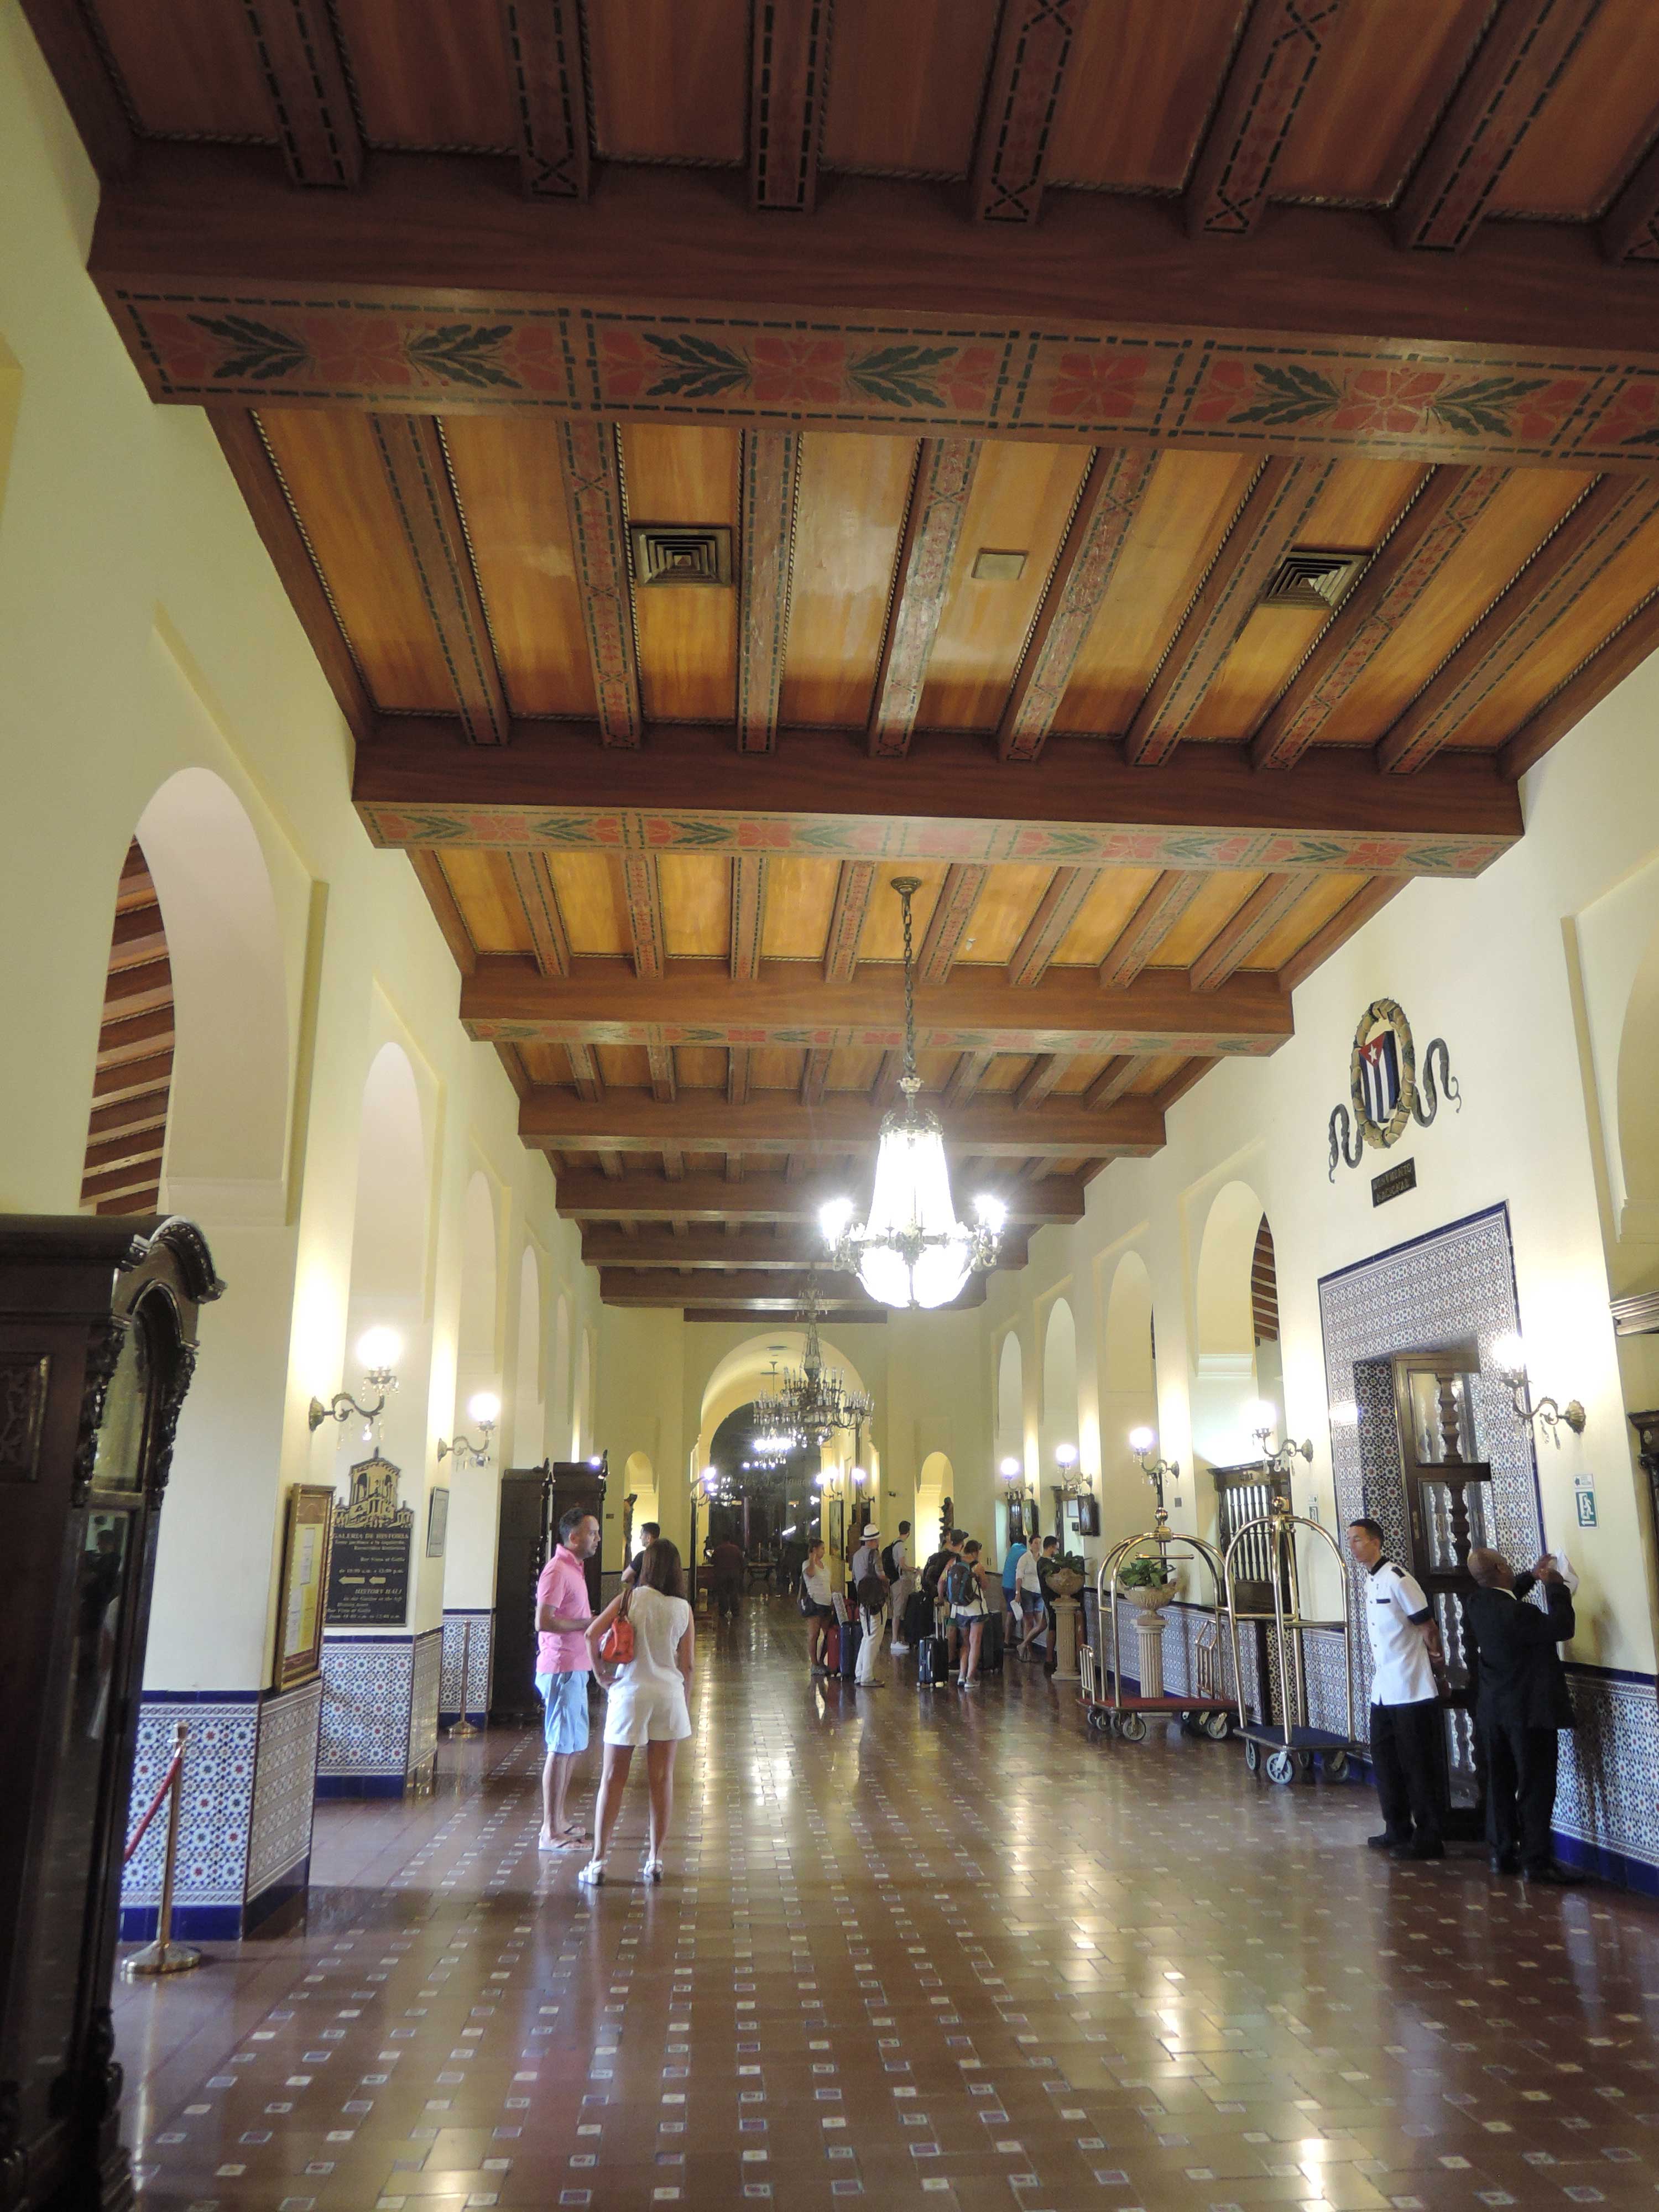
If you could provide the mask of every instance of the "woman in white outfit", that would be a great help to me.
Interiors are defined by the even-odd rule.
[[[678,1548],[660,1537],[643,1554],[634,1584],[617,1596],[586,1628],[588,1644],[603,1680],[607,1663],[599,1656],[599,1643],[615,1620],[623,1615],[634,1632],[634,1655],[618,1667],[608,1686],[604,1765],[596,1810],[594,1853],[577,1877],[584,1885],[597,1886],[605,1880],[605,1863],[636,1746],[645,1747],[649,1798],[648,1838],[641,1870],[648,1882],[663,1880],[662,1856],[672,1814],[672,1776],[676,1745],[691,1734],[688,1699],[693,1673],[695,1628]]]

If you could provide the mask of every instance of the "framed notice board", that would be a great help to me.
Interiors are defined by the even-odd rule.
[[[276,1613],[277,1626],[273,1686],[282,1692],[310,1680],[319,1670],[336,1495],[332,1486],[292,1485],[289,1490]]]

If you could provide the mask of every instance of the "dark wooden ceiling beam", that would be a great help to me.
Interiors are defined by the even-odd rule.
[[[1146,1055],[1127,1054],[1114,1060],[1083,1094],[1085,1103],[1091,1108],[1109,1106],[1125,1096],[1146,1063]]]
[[[106,1102],[108,1110],[125,1110],[125,1103],[118,1109],[115,1102],[128,1102],[159,1089],[164,1095],[170,1084],[173,1067],[173,1052],[170,1047],[147,1055],[99,1066],[94,1078],[93,1097]]]
[[[856,734],[791,730],[776,755],[761,761],[738,756],[728,731],[657,725],[644,750],[604,747],[595,729],[518,722],[510,746],[463,749],[455,724],[393,718],[356,756],[354,799],[373,842],[386,847],[545,847],[553,823],[563,849],[641,849],[742,852],[763,835],[769,852],[843,859],[829,967],[849,955],[878,860],[1022,860],[1199,868],[1273,866],[1467,876],[1478,872],[1521,836],[1519,799],[1484,761],[1449,757],[1413,779],[1377,779],[1363,749],[1316,748],[1289,775],[1255,773],[1247,748],[1210,743],[1188,746],[1157,777],[1127,767],[1113,747],[1079,738],[1050,738],[1039,769],[1018,786],[1018,844],[1012,842],[1010,775],[982,738],[931,736],[872,775]]]
[[[890,1048],[884,1054],[875,1082],[870,1094],[871,1103],[878,1117],[884,1115],[898,1102],[898,1085],[903,1069],[902,1054],[897,1048]]]
[[[577,1097],[588,1105],[595,1104],[604,1097],[605,1089],[595,1053],[591,1046],[579,1042],[566,1042],[565,1048]]]
[[[764,1224],[738,1230],[734,1235],[678,1237],[667,1226],[637,1227],[633,1237],[625,1237],[621,1224],[588,1226],[582,1237],[583,1264],[598,1268],[682,1267],[702,1270],[737,1267],[775,1272],[801,1271],[823,1264],[824,1248],[815,1223],[780,1236]],[[1028,1252],[1029,1231],[1006,1230],[1000,1246],[999,1264],[1006,1268],[1024,1265]]]
[[[1604,477],[1590,488],[1380,741],[1375,755],[1379,769],[1394,775],[1414,773],[1455,738],[1462,719],[1543,640],[1553,624],[1593,590],[1607,568],[1659,512],[1659,485],[1626,477]]]
[[[580,589],[600,731],[606,745],[629,749],[640,744],[643,727],[630,586],[630,574],[615,426],[607,421],[564,419],[558,425],[561,459],[576,580]]]
[[[1659,647],[1659,592],[1655,592],[1547,700],[1503,748],[1499,763],[1504,774],[1519,778]]]
[[[857,969],[859,945],[877,875],[875,863],[850,858],[842,860],[824,957],[823,975],[826,983],[849,982]]]
[[[987,878],[985,869],[981,866],[954,864],[948,868],[930,918],[916,961],[915,973],[918,984],[932,986],[944,983],[963,945]]]
[[[728,1069],[726,1095],[728,1105],[739,1108],[747,1103],[750,1095],[750,1049],[747,1046],[732,1046],[728,1048]]]
[[[647,1062],[653,1097],[659,1103],[672,1103],[677,1095],[677,1076],[674,1048],[662,1039],[659,1033],[653,1032],[648,1036],[647,1043]]]
[[[1154,447],[1134,446],[1097,449],[1093,455],[998,732],[998,750],[1004,760],[1025,762],[1039,757],[1071,680],[1076,662],[1102,605],[1158,458]]]
[[[465,734],[473,744],[503,744],[509,735],[509,712],[439,427],[433,417],[404,414],[377,414],[369,417],[374,437],[423,598],[446,664]]]
[[[1296,953],[1277,973],[1280,987],[1289,992],[1299,985],[1405,888],[1405,879],[1394,876],[1377,876],[1361,887]]]
[[[1631,177],[1614,199],[1599,225],[1598,236],[1601,252],[1608,262],[1632,261],[1650,264],[1659,260],[1659,137],[1656,137]],[[1659,132],[1658,113],[1650,122],[1650,132]]]
[[[1187,871],[1167,869],[1163,871],[1120,932],[1097,970],[1103,988],[1121,989],[1128,988],[1146,967],[1153,953],[1197,895],[1204,882],[1202,876]]]
[[[1334,464],[1275,455],[1264,461],[1160,667],[1144,696],[1124,737],[1124,757],[1139,766],[1168,762],[1257,602],[1272,569],[1296,540]]]
[[[1066,1069],[1071,1055],[1050,1053],[1037,1055],[1013,1093],[1016,1108],[1028,1109],[1039,1106],[1050,1097]]]
[[[1255,0],[1198,154],[1182,207],[1189,232],[1234,238],[1245,238],[1254,231],[1267,200],[1273,173],[1328,39],[1351,0]]]
[[[1007,981],[1023,989],[1033,987],[1042,980],[1100,877],[1098,869],[1063,866],[1055,870],[1006,967]]]
[[[1305,872],[1270,872],[1239,908],[1218,931],[1194,963],[1190,978],[1194,991],[1207,993],[1221,989],[1304,895],[1315,879]]]
[[[872,1148],[879,1117],[866,1099],[835,1094],[809,1109],[787,1093],[762,1092],[734,1109],[721,1092],[682,1092],[671,1107],[654,1103],[647,1091],[610,1090],[598,1101],[585,1101],[567,1090],[539,1086],[520,1109],[520,1134],[531,1146],[569,1151],[659,1152],[666,1141],[691,1151],[755,1156],[795,1153],[819,1161]],[[1019,1109],[1005,1097],[975,1099],[951,1110],[945,1133],[957,1150],[1007,1159],[1152,1155],[1164,1141],[1160,1118],[1146,1103],[1132,1099],[1098,1112],[1070,1097],[1051,1097],[1037,1107]]]
[[[1394,220],[1395,235],[1401,245],[1455,253],[1467,247],[1510,159],[1534,125],[1599,10],[1602,0],[1498,0],[1480,45],[1401,196]]]
[[[1151,1102],[1161,1114],[1165,1113],[1210,1072],[1214,1062],[1200,1057],[1189,1060],[1170,1078],[1152,1094]]]
[[[634,1173],[621,1182],[589,1171],[568,1170],[558,1178],[557,1201],[560,1213],[568,1218],[608,1221],[727,1223],[817,1226],[823,1203],[847,1190],[846,1175],[824,1171],[787,1183],[781,1176],[752,1176],[735,1189],[716,1174],[686,1175],[675,1181]],[[1083,1217],[1084,1181],[1078,1176],[1020,1176],[1002,1167],[977,1181],[963,1176],[963,1155],[952,1160],[953,1174],[994,1194],[1007,1205],[1009,1224],[1020,1227],[1073,1223]]]
[[[800,438],[798,433],[751,428],[742,434],[741,565],[738,647],[736,724],[740,750],[769,752],[776,743],[779,701],[788,635]]]
[[[462,981],[460,1014],[471,1036],[483,1041],[645,1046],[653,1036],[677,1046],[763,1043],[809,1049],[889,1045],[902,1017],[902,986],[896,965],[866,970],[846,984],[815,983],[803,992],[801,963],[763,961],[751,981],[735,981],[723,960],[674,958],[654,977],[635,975],[615,956],[578,956],[567,979],[548,980],[523,956],[490,956]],[[1292,1032],[1288,1005],[1269,976],[1240,980],[1224,994],[1192,988],[1182,971],[1149,969],[1121,991],[1102,988],[1092,969],[1053,967],[1032,986],[1014,985],[1000,968],[959,963],[945,984],[916,991],[916,1035],[920,1049],[1017,1053],[1114,1050],[1270,1053]]]
[[[428,850],[410,854],[412,867],[447,947],[463,976],[471,975],[477,963],[476,949],[465,916],[446,875],[437,852]]]
[[[947,1080],[942,1096],[944,1103],[948,1107],[971,1099],[996,1055],[985,1050],[968,1049],[960,1053]]]
[[[235,12],[246,28],[255,64],[269,98],[284,161],[292,180],[301,185],[352,189],[362,180],[364,149],[349,91],[343,64],[325,0],[258,0],[258,6],[244,6]]]
[[[921,442],[867,730],[868,750],[873,758],[888,759],[904,754],[915,726],[981,449],[977,439],[925,437]]]
[[[735,200],[723,175],[617,164],[590,202],[548,207],[502,198],[493,161],[378,152],[356,194],[293,193],[260,149],[146,143],[130,177],[102,193],[89,266],[153,397],[179,404],[525,409],[585,423],[620,417],[776,426],[781,405],[792,424],[933,434],[1192,444],[1273,451],[1290,427],[1299,451],[1376,454],[1378,375],[1387,386],[1388,451],[1428,459],[1659,468],[1648,395],[1658,356],[1647,270],[1602,260],[1588,226],[1492,224],[1473,255],[1400,255],[1382,218],[1355,210],[1280,208],[1249,243],[1185,234],[1177,213],[1161,203],[1095,192],[1054,196],[1038,226],[969,225],[931,185],[844,176],[815,219],[810,254],[793,225],[771,223]],[[811,330],[815,358],[793,377],[768,352],[777,315]]]
[[[816,1048],[808,1050],[805,1058],[799,1094],[803,1105],[814,1105],[823,1097],[831,1054],[827,1048]]]
[[[166,1079],[156,1086],[146,1088],[113,1103],[94,1109],[88,1119],[88,1139],[100,1139],[124,1132],[164,1127],[167,1119],[171,1085]]]
[[[833,0],[754,0],[750,32],[750,175],[751,205],[760,212],[811,214],[815,208],[820,145],[829,93],[833,27]]]
[[[1511,474],[1503,468],[1447,466],[1434,469],[1261,724],[1252,743],[1252,760],[1261,769],[1291,768],[1317,739],[1325,721],[1356,684],[1404,617],[1422,599]]]
[[[734,1270],[724,1275],[699,1270],[682,1275],[667,1267],[660,1271],[607,1270],[599,1275],[601,1303],[612,1306],[734,1309],[793,1314],[801,1307],[811,1283],[817,1285],[820,1305],[835,1312],[884,1314],[887,1310],[865,1291],[855,1277]],[[959,1310],[983,1304],[986,1278],[976,1275],[955,1301],[938,1310]]]
[[[582,52],[580,0],[498,0],[509,70],[512,103],[517,127],[520,182],[525,197],[532,200],[586,200],[590,189],[590,154]]]
[[[665,939],[661,902],[659,871],[655,855],[626,851],[619,861],[634,972],[643,981],[661,979],[666,965]]]
[[[568,933],[546,854],[519,851],[507,855],[509,869],[531,935],[536,963],[544,975],[562,977],[569,974],[571,956]]]
[[[97,174],[106,184],[129,173],[137,153],[137,141],[119,92],[100,52],[81,0],[21,0],[21,11],[33,33]]]
[[[980,222],[1016,225],[1035,223],[1039,215],[1048,151],[1075,35],[1086,0],[1004,0],[969,178],[972,215]]]
[[[729,966],[733,981],[751,981],[759,970],[764,933],[767,884],[767,860],[763,854],[749,854],[734,856],[731,867]]]
[[[255,411],[240,408],[212,410],[207,416],[255,527],[353,735],[361,741],[374,731],[376,709]]]

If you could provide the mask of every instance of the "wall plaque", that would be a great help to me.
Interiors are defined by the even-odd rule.
[[[1374,1208],[1417,1188],[1414,1158],[1408,1158],[1371,1178],[1371,1190]]]
[[[352,1467],[350,1503],[335,1516],[325,1619],[330,1626],[403,1626],[406,1620],[414,1521],[413,1509],[398,1503],[398,1468],[379,1455]]]
[[[1328,1124],[1328,1181],[1334,1182],[1338,1164],[1357,1168],[1367,1146],[1384,1150],[1396,1142],[1414,1121],[1425,1128],[1436,1119],[1441,1092],[1461,1112],[1461,1091],[1451,1073],[1445,1040],[1434,1037],[1424,1050],[1420,1071],[1410,1026],[1399,1003],[1386,998],[1374,1001],[1363,1013],[1354,1036],[1350,1060],[1351,1118],[1348,1105],[1340,1104],[1332,1110]],[[1440,1091],[1434,1078],[1438,1061]]]

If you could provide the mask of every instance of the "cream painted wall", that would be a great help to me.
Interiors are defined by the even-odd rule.
[[[349,805],[350,739],[201,413],[151,406],[83,270],[97,191],[89,167],[15,5],[0,13],[0,751],[6,797],[0,919],[13,950],[3,983],[9,1033],[30,1040],[0,1077],[0,1205],[15,1211],[76,1211],[116,884],[127,843],[150,799],[182,769],[211,771],[245,816],[270,883],[286,1031],[275,1175],[235,1173],[234,1096],[203,1097],[183,1040],[232,1029],[222,997],[204,1010],[201,990],[234,990],[234,963],[182,965],[176,1200],[203,1222],[228,1291],[204,1316],[198,1378],[185,1411],[162,1528],[147,1681],[171,1689],[254,1687],[269,1680],[280,1502],[289,1482],[333,1479],[338,1431],[308,1435],[307,1401],[358,1383],[349,1310],[360,1103],[374,1052],[395,1036],[417,1067],[430,1119],[429,1225],[395,1430],[406,1498],[417,1509],[416,1627],[437,1625],[444,1565],[422,1558],[436,1437],[453,1429],[465,1188],[480,1165],[496,1194],[495,1332],[503,1401],[513,1405],[519,1353],[520,1259],[529,1236],[547,1257],[544,1328],[564,1295],[575,1344],[598,1334],[597,1279],[581,1266],[577,1232],[556,1216],[552,1177],[518,1142],[516,1098],[494,1054],[461,1033],[456,970],[405,860],[372,849]]]
[[[1157,1322],[1158,1425],[1164,1450],[1184,1463],[1176,1525],[1200,1529],[1212,1520],[1212,1492],[1192,1477],[1194,1432],[1202,1422],[1197,1269],[1212,1206],[1231,1182],[1244,1182],[1265,1206],[1276,1244],[1286,1425],[1316,1446],[1312,1468],[1297,1467],[1297,1501],[1316,1500],[1328,1526],[1334,1510],[1317,1285],[1321,1276],[1503,1200],[1510,1212],[1520,1310],[1536,1391],[1582,1398],[1589,1416],[1584,1437],[1537,1449],[1547,1538],[1567,1547],[1583,1576],[1575,1657],[1650,1672],[1655,1650],[1648,1535],[1609,1314],[1607,1149],[1618,1126],[1613,1085],[1620,1048],[1654,1049],[1652,1036],[1623,1037],[1633,978],[1659,931],[1659,664],[1649,661],[1527,778],[1523,793],[1528,833],[1521,844],[1475,883],[1415,883],[1295,994],[1296,1036],[1269,1060],[1224,1062],[1171,1110],[1167,1148],[1152,1160],[1115,1163],[1091,1182],[1084,1221],[1035,1237],[1027,1270],[993,1279],[986,1359],[1008,1326],[1019,1330],[1025,1362],[1028,1442],[1036,1429],[1033,1383],[1043,1304],[1064,1284],[1077,1311],[1083,1425],[1103,1401],[1116,1426],[1121,1409],[1100,1395],[1105,1314],[1120,1257],[1134,1252],[1150,1273]],[[1327,1117],[1346,1093],[1350,1041],[1363,1007],[1382,994],[1402,1003],[1419,1045],[1443,1035],[1464,1100],[1387,1156],[1368,1152],[1362,1168],[1327,1179]],[[1613,1255],[1623,1289],[1659,1287],[1659,1243],[1644,1215]],[[1377,1212],[1370,1204],[1370,1172],[1409,1152],[1417,1163],[1419,1188]],[[1626,1346],[1632,1404],[1659,1402],[1659,1361],[1651,1338]],[[1145,1491],[1109,1480],[1107,1536],[1150,1519]],[[1572,1479],[1586,1470],[1596,1476],[1599,1527],[1576,1526]],[[1109,1435],[1098,1448],[1123,1469],[1121,1439]],[[1659,1191],[1659,1159],[1647,1157],[1640,1170]]]

